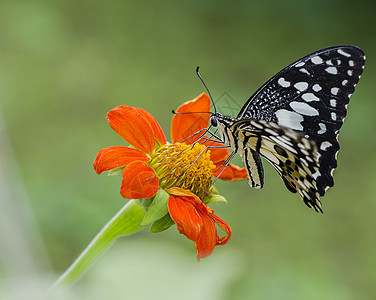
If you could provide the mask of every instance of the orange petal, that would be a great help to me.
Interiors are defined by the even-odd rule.
[[[140,151],[136,149],[131,148],[122,146],[114,146],[108,147],[103,149],[99,151],[93,164],[95,171],[99,174],[103,172],[103,171],[107,171],[116,168],[125,166],[132,162],[137,160],[142,161],[148,161],[151,159],[147,155]]]
[[[198,131],[204,128],[208,127],[209,120],[210,118],[210,114],[203,113],[197,114],[188,114],[174,115],[172,119],[171,128],[171,138],[173,143],[180,142],[194,134]],[[185,103],[179,107],[176,111],[185,113],[190,112],[210,112],[210,99],[208,95],[203,92],[201,95],[194,99]],[[197,140],[199,135],[190,138],[185,141],[185,143],[190,144]]]
[[[120,192],[123,197],[127,199],[131,199],[150,198],[156,194],[159,188],[159,180],[156,174],[152,168],[147,164],[143,162],[139,161],[134,161],[125,167],[122,174],[122,183]]]
[[[216,245],[223,245],[227,243],[231,237],[232,236],[232,232],[231,228],[228,223],[223,220],[215,215],[213,214],[210,215],[210,216],[218,225],[222,230],[226,232],[226,235],[222,237],[217,239]]]
[[[118,134],[129,143],[141,151],[148,154],[152,152],[155,148],[155,138],[153,129],[148,119],[139,110],[129,106],[121,105],[111,110],[107,115],[107,119],[110,125],[114,130]]]
[[[150,125],[153,130],[155,139],[159,142],[160,145],[163,145],[167,143],[166,138],[164,133],[158,122],[156,120],[151,114],[144,110],[140,108],[135,108],[138,112],[144,116],[149,122]]]
[[[202,258],[209,256],[213,251],[215,246],[216,246],[218,238],[217,231],[214,220],[207,215],[206,215],[201,212],[198,213],[203,221],[203,225],[199,236],[196,242],[195,241],[195,246],[197,253],[197,259],[199,262],[201,257]]]
[[[188,190],[177,187],[173,187],[165,190],[171,195],[178,196],[183,200],[190,203],[196,207],[196,209],[197,209],[206,214],[212,213],[214,212],[210,207],[203,203],[199,197],[190,191]]]
[[[200,198],[189,190],[177,187],[172,187],[168,189],[166,189],[166,192],[170,194],[170,195],[179,196],[185,200],[189,199],[195,201],[195,203],[200,203],[202,202]],[[194,198],[195,199],[190,199],[190,198]]]
[[[223,148],[209,148],[210,152],[210,158],[213,163],[216,164],[219,162],[221,162],[225,161],[226,158],[230,156],[230,152],[228,148],[227,148],[225,144],[219,142],[209,141],[200,140],[200,143],[204,144],[206,146],[222,147],[223,145]]]
[[[201,231],[203,224],[203,222],[199,214],[194,205],[186,201],[185,201],[178,197],[171,195],[168,202],[168,209],[171,217],[177,225],[177,227],[180,233],[186,235],[188,239],[196,241]]]
[[[223,173],[218,177],[221,179],[225,181],[235,181],[245,179],[247,178],[247,173],[245,169],[246,168],[240,168],[239,166],[229,163],[228,165],[223,172],[222,172],[223,168],[223,167],[218,170],[217,169],[222,165],[224,161],[216,163],[216,169],[213,170],[215,171],[212,176],[217,177],[221,172]]]

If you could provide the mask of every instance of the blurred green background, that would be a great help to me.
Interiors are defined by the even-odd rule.
[[[1,236],[0,295],[7,299],[21,293],[43,289],[68,267],[101,228],[125,203],[119,193],[120,178],[96,175],[91,165],[97,151],[110,145],[123,145],[123,141],[107,124],[105,116],[110,109],[121,104],[142,107],[154,115],[168,135],[172,110],[204,91],[193,70],[200,64],[202,74],[215,99],[227,92],[240,106],[264,82],[292,61],[321,48],[342,44],[352,44],[361,47],[367,55],[365,71],[351,100],[347,117],[340,136],[339,166],[335,173],[335,186],[322,199],[325,215],[320,215],[307,208],[297,196],[288,192],[272,167],[265,164],[266,186],[260,191],[250,189],[245,181],[233,183],[218,182],[217,186],[230,203],[226,206],[213,206],[217,214],[232,225],[233,237],[228,245],[216,248],[212,256],[197,263],[193,243],[177,232],[176,227],[157,235],[145,231],[118,241],[63,298],[120,299],[262,299],[374,299],[376,292],[376,177],[375,173],[376,127],[374,90],[376,74],[375,2],[330,0],[276,1],[175,1],[4,1],[0,4],[0,72],[1,184]]]

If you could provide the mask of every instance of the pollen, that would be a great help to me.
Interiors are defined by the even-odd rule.
[[[188,145],[184,143],[164,144],[153,156],[149,164],[155,171],[159,178],[160,186],[165,189],[173,187],[178,187],[189,190],[202,199],[206,195],[213,182],[212,175],[215,165],[210,159],[210,150],[206,150],[206,146],[200,144]]]

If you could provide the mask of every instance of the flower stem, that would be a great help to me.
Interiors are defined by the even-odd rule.
[[[130,200],[102,229],[95,237],[86,248],[67,270],[62,274],[52,287],[51,289],[61,285],[61,286],[71,284],[81,276],[105,250],[111,246],[117,237],[134,233],[142,228],[141,223],[145,214],[145,211],[137,200]]]

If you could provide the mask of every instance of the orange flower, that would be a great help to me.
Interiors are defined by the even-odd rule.
[[[122,176],[121,195],[127,199],[150,198],[156,194],[159,188],[161,179],[169,183],[167,187],[171,187],[171,181],[178,178],[163,178],[167,174],[159,168],[162,163],[166,163],[166,155],[171,156],[180,152],[171,150],[181,149],[184,144],[191,144],[196,141],[199,136],[191,136],[197,132],[208,127],[210,114],[190,114],[174,115],[171,126],[171,136],[173,144],[167,144],[165,136],[160,126],[151,114],[142,109],[121,105],[111,110],[107,115],[107,119],[110,125],[119,135],[136,149],[123,146],[114,146],[105,148],[99,151],[93,165],[95,170],[98,174],[113,169],[123,167]],[[176,112],[201,112],[210,111],[210,98],[204,93],[193,100],[187,102],[178,108]],[[219,173],[219,169],[230,154],[228,148],[210,148],[210,160],[216,165],[212,170],[215,176]],[[247,175],[245,169],[230,163],[218,178],[229,181],[245,179]],[[206,141],[205,145],[221,145],[223,144]],[[179,158],[187,156],[185,150]],[[199,152],[197,143],[195,152]],[[184,139],[185,143],[178,143]],[[172,168],[176,166],[170,164]],[[178,147],[175,145],[183,145]]]
[[[245,169],[231,164],[219,175],[221,167],[230,154],[228,148],[212,148],[208,150],[207,146],[224,146],[223,144],[202,139],[192,146],[188,146],[202,136],[209,123],[210,114],[184,114],[174,115],[171,126],[171,132],[172,144],[167,143],[164,133],[158,123],[151,114],[142,109],[121,105],[111,110],[107,115],[107,119],[111,127],[124,139],[134,147],[116,146],[108,147],[99,151],[93,165],[95,170],[98,174],[110,170],[115,174],[122,174],[121,195],[127,199],[150,199],[155,196],[160,189],[166,190],[170,195],[168,199],[168,211],[173,221],[177,224],[179,231],[195,242],[198,260],[211,254],[216,245],[226,244],[231,235],[231,230],[228,224],[216,216],[212,210],[205,203],[210,202],[212,190],[213,176],[217,176],[221,179],[230,181],[243,179],[247,177]],[[210,98],[204,93],[193,100],[185,103],[178,108],[176,112],[210,112]],[[216,228],[216,224],[227,233],[225,237],[219,239]],[[195,135],[199,131],[203,132]]]

